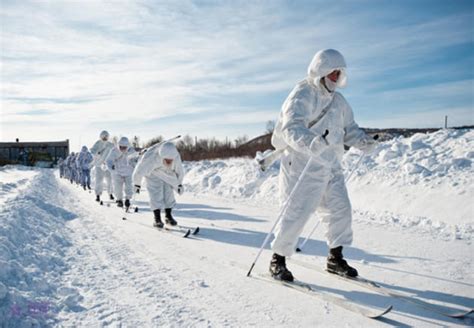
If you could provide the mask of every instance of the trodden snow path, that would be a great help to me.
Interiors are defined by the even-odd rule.
[[[152,214],[148,207],[146,190],[136,199],[140,212],[127,214],[106,201],[104,206],[98,206],[93,195],[57,177],[57,172],[43,169],[30,176],[29,187],[2,205],[2,212],[20,219],[30,214],[29,227],[36,229],[35,217],[55,222],[48,227],[55,230],[50,252],[61,248],[61,254],[54,254],[54,266],[42,265],[34,278],[43,278],[50,288],[29,283],[28,263],[18,258],[19,265],[25,266],[24,278],[11,278],[11,270],[0,276],[8,290],[4,297],[0,292],[0,307],[3,311],[5,326],[14,327],[33,322],[66,326],[195,326],[199,327],[286,326],[297,327],[320,326],[473,326],[474,318],[455,319],[447,318],[392,298],[377,294],[290,263],[290,268],[298,278],[333,296],[353,299],[363,304],[383,308],[391,304],[395,307],[385,318],[375,321],[345,310],[325,301],[278,286],[245,277],[250,265],[276,215],[277,207],[266,207],[243,201],[238,202],[221,198],[199,198],[189,195],[178,197],[178,205],[174,213],[179,223],[185,226],[201,226],[200,234],[193,239],[185,239],[178,236],[159,232],[152,228]],[[355,245],[344,253],[349,261],[357,267],[362,275],[401,292],[452,308],[473,307],[474,282],[472,262],[472,246],[469,240],[443,240],[436,234],[424,233],[364,220],[355,216]],[[46,319],[35,313],[19,313],[12,310],[12,301],[22,295],[22,279],[32,288],[27,296],[31,300],[46,300],[51,304]],[[323,241],[322,228],[315,235],[295,258],[323,266],[327,249]],[[36,241],[46,238],[37,231],[32,231],[7,245],[20,247],[24,245],[43,245]],[[266,273],[271,253],[267,247],[254,271],[254,275]],[[48,204],[38,208],[27,205],[30,200],[39,205],[37,198]],[[30,248],[30,252],[40,253],[41,249]],[[315,222],[310,222],[306,230],[310,230]],[[14,260],[14,255],[10,255],[8,264]],[[35,241],[27,240],[29,234]],[[20,234],[12,228],[11,233]],[[57,274],[49,273],[52,268]]]

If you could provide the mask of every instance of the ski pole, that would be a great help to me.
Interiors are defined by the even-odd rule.
[[[178,135],[174,137],[169,139],[164,140],[153,145],[147,148],[144,149],[147,151],[148,151],[152,149],[154,149],[159,146],[167,142],[170,142],[178,139],[181,138],[181,135]]]
[[[365,153],[362,153],[353,168],[348,175],[345,180],[345,183],[347,183],[350,179],[352,175],[355,171],[360,165],[360,162],[361,164],[363,158],[365,157]]]
[[[291,192],[281,209],[278,217],[270,231],[267,235],[264,241],[261,246],[259,251],[246,276],[250,276],[251,273],[262,252],[270,237],[277,225],[281,220],[284,214],[293,195],[298,188],[300,184],[303,179],[302,178],[306,173],[312,162],[312,156],[308,161]]]

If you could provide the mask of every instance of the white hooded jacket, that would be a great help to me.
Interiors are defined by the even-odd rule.
[[[125,152],[120,151],[118,148],[114,147],[110,152],[106,160],[107,169],[113,174],[125,177],[127,176],[131,176],[135,167],[132,164],[129,160],[129,156],[130,156],[136,153],[133,147],[129,147]]]
[[[97,166],[101,166],[105,161],[109,155],[110,151],[114,148],[114,144],[109,141],[104,141],[101,139],[95,142],[95,143],[90,150],[90,151],[94,156],[94,161],[93,165]]]
[[[173,189],[177,189],[183,182],[184,174],[181,158],[174,144],[170,142],[166,142],[157,147],[151,148],[140,158],[133,173],[133,181],[134,185],[141,185],[142,178],[146,177],[151,180],[155,180],[157,179],[162,180],[173,187]],[[164,158],[173,160],[171,167],[166,166],[163,162]]]
[[[93,157],[91,153],[88,150],[86,146],[83,146],[76,160],[76,165],[77,163],[78,168],[85,170],[90,169],[93,161]]]

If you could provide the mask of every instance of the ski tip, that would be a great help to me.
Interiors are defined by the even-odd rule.
[[[192,234],[195,235],[199,233],[200,229],[198,226],[193,232]]]
[[[460,319],[461,319],[474,313],[474,309],[472,309],[469,311],[454,313],[450,315],[449,316],[453,318]]]
[[[393,308],[393,306],[391,305],[386,308],[382,312],[370,315],[368,315],[368,317],[373,319],[377,319],[390,312]]]
[[[301,250],[298,246],[298,248],[296,248],[296,252],[301,252]]]
[[[191,234],[191,230],[189,228],[184,235],[183,237],[186,238]]]

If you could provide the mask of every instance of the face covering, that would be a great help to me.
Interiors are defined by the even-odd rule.
[[[330,92],[334,92],[336,89],[338,83],[337,82],[333,82],[332,80],[327,77],[325,77],[324,80],[325,84],[327,88]]]
[[[163,159],[163,163],[165,166],[166,167],[170,168],[172,166],[173,162],[173,160],[171,159]]]

